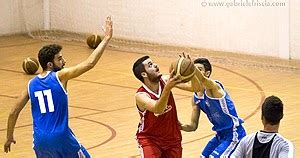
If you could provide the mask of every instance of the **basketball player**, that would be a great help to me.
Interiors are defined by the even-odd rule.
[[[202,157],[229,157],[232,153],[238,144],[240,139],[246,135],[244,128],[242,126],[243,120],[238,117],[234,104],[232,100],[227,92],[221,82],[214,80],[209,78],[212,72],[212,68],[210,62],[205,58],[199,58],[193,61],[196,67],[195,75],[198,79],[200,83],[196,86],[200,85],[199,91],[195,92],[192,101],[192,113],[191,120],[190,124],[181,124],[181,130],[189,132],[194,131],[198,128],[198,123],[200,115],[200,111],[203,111],[207,116],[209,120],[213,125],[212,131],[216,131],[216,135],[210,140],[202,152]],[[182,87],[178,87],[182,89],[189,90]]]
[[[182,153],[180,125],[178,121],[177,115],[176,106],[171,89],[177,84],[181,82],[178,76],[173,76],[173,70],[168,80],[162,78],[162,74],[160,73],[158,65],[151,60],[148,56],[143,56],[136,61],[133,66],[133,72],[136,78],[142,82],[142,86],[137,90],[135,97],[136,104],[138,111],[140,115],[140,121],[138,126],[138,130],[136,136],[138,143],[140,151],[141,157],[146,158],[182,158]]]
[[[290,141],[286,139],[281,135],[278,132],[280,121],[283,117],[283,103],[278,97],[274,96],[267,97],[262,105],[262,113],[261,118],[264,128],[264,129],[255,133],[248,135],[242,139],[237,148],[233,154],[233,157],[242,158],[253,158],[251,157],[260,158],[292,158],[294,154],[294,150],[293,145]]]
[[[10,149],[11,143],[16,143],[13,134],[16,122],[19,114],[29,100],[31,101],[31,108],[33,120],[33,148],[37,157],[42,158],[46,157],[53,158],[58,158],[62,157],[67,158],[86,158],[90,156],[84,147],[79,142],[69,127],[68,122],[68,103],[67,84],[69,80],[79,76],[93,68],[99,60],[113,34],[111,17],[107,17],[104,29],[105,36],[103,40],[86,60],[75,66],[68,68],[63,68],[66,62],[61,53],[62,46],[54,44],[44,46],[39,52],[38,56],[40,64],[43,69],[41,73],[28,82],[28,86],[21,94],[17,101],[16,105],[12,109],[8,118],[7,139],[4,145],[4,151],[9,153]]]

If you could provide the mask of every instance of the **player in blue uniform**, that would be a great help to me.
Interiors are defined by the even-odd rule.
[[[209,78],[212,71],[211,65],[209,61],[205,58],[199,58],[194,61],[196,68],[197,68],[195,74],[199,81],[199,84],[195,85],[197,90],[194,94],[192,101],[192,106],[193,110],[190,124],[182,124],[181,129],[188,132],[197,130],[200,115],[200,111],[203,111],[207,116],[209,120],[213,125],[213,131],[216,131],[216,135],[210,140],[204,149],[201,156],[204,157],[229,157],[232,153],[241,139],[247,134],[242,126],[243,120],[238,117],[234,104],[232,100],[222,84],[218,81],[212,80]],[[178,87],[185,90],[189,90],[188,88]]]
[[[75,66],[68,68],[63,68],[66,62],[63,57],[61,52],[62,46],[54,44],[45,46],[40,50],[38,55],[40,64],[44,71],[29,81],[28,86],[22,93],[16,104],[12,109],[8,119],[7,135],[7,139],[4,145],[4,151],[9,153],[10,149],[11,143],[16,143],[13,134],[16,122],[19,114],[30,98],[31,101],[31,108],[33,120],[33,148],[38,158],[46,157],[53,158],[88,158],[90,156],[83,146],[78,141],[71,130],[68,125],[68,107],[67,84],[68,80],[77,77],[93,68],[99,60],[112,36],[112,22],[110,17],[107,17],[106,24],[104,28],[105,37],[98,46],[86,60]]]

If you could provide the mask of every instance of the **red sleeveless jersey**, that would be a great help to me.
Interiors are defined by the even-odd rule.
[[[181,143],[182,138],[181,135],[179,122],[178,120],[176,107],[174,99],[172,92],[171,92],[169,96],[167,106],[164,113],[159,115],[149,111],[148,110],[142,111],[139,110],[138,106],[137,106],[140,116],[140,122],[138,126],[138,130],[136,134],[138,140],[143,142],[147,142],[148,141],[141,141],[143,140],[149,139],[150,140],[156,144],[162,147],[166,147],[172,145]],[[159,83],[159,94],[156,94],[149,89],[146,85],[141,86],[137,91],[137,93],[147,93],[151,99],[156,100],[158,100],[164,88],[165,84],[165,82],[161,79]]]

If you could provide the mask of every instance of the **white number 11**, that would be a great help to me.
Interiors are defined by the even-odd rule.
[[[54,112],[54,106],[52,96],[51,89],[47,89],[49,90],[38,91],[34,92],[35,96],[36,97],[37,97],[39,102],[40,108],[41,113],[46,113],[46,108],[44,98],[45,95],[47,98],[47,100],[49,112]]]

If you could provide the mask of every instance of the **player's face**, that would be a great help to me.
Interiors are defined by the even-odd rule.
[[[149,57],[148,59],[143,62],[143,64],[145,68],[146,73],[148,78],[151,82],[158,82],[160,79],[162,75],[159,70],[159,68],[157,64],[153,62]]]
[[[201,73],[206,77],[208,77],[210,73],[209,71],[205,71],[205,68],[203,64],[196,63],[195,66],[198,70],[200,70]]]
[[[53,71],[55,71],[55,72],[60,70],[63,69],[66,62],[64,58],[63,57],[61,52],[60,52],[56,54],[53,61]]]

